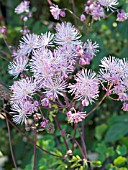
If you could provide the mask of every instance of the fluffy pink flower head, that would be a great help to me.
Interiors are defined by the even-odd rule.
[[[63,96],[63,91],[64,93],[67,85],[67,84],[65,80],[64,81],[62,77],[60,77],[54,76],[56,77],[51,77],[50,79],[50,77],[44,80],[42,84],[42,87],[47,91],[43,93],[46,93],[47,96],[47,92],[49,95],[49,93],[53,94],[54,99],[58,98],[58,94],[59,95]]]
[[[96,42],[94,43],[93,44],[91,40],[87,40],[87,44],[86,42],[83,48],[85,49],[85,53],[86,57],[92,59],[95,55],[96,57],[96,53],[100,50],[97,49],[99,46]]]
[[[19,48],[23,50],[21,51],[25,51],[23,52],[29,54],[36,49],[39,49],[40,47],[39,36],[35,34],[25,34],[27,35],[23,36],[20,42]]]
[[[105,18],[106,16],[104,12],[103,6],[102,8],[100,5],[95,5],[93,8],[92,12],[92,16],[94,20],[100,20],[100,18]]]
[[[14,59],[14,60],[12,63],[11,61],[8,67],[8,70],[9,74],[14,75],[12,76],[16,76],[13,78],[17,78],[19,74],[23,72],[24,69],[26,69],[26,65],[28,61],[28,59],[25,55],[25,57],[22,57]]]
[[[19,4],[15,9],[15,13],[20,14],[24,12],[27,12],[28,14],[29,10],[29,4],[30,2],[25,0]]]
[[[29,77],[22,79],[18,81],[15,81],[13,85],[12,85],[10,89],[12,90],[11,102],[14,103],[18,103],[28,98],[32,98],[31,97],[37,89],[37,84],[36,80],[32,79],[34,78],[27,78]]]
[[[23,101],[17,104],[18,103],[15,103],[13,104],[11,108],[12,111],[11,114],[16,114],[13,116],[13,120],[16,124],[25,123],[26,125],[28,116],[30,116],[33,112],[38,110],[37,107],[37,106],[30,101]]]
[[[109,11],[109,9],[113,11],[114,8],[115,10],[115,7],[113,6],[118,5],[118,0],[99,0],[97,1],[101,4],[100,5],[107,7],[107,11]]]
[[[58,5],[53,5],[51,6],[50,7],[50,11],[54,18],[54,19],[59,20],[59,16],[61,12],[61,9],[59,9]]]
[[[99,95],[99,90],[97,89],[99,89],[98,85],[99,87],[98,79],[96,77],[96,73],[92,72],[89,70],[84,69],[78,73],[75,79],[76,81],[76,83],[72,85],[69,85],[69,88],[72,89],[68,92],[72,92],[78,100],[83,100],[82,104],[84,105],[88,105],[88,102],[92,102],[99,96],[98,93]]]
[[[120,84],[125,83],[125,77],[127,77],[126,65],[127,62],[124,60],[113,57],[109,56],[111,57],[104,57],[101,61],[101,65],[99,65],[103,68],[101,69],[100,70],[100,77],[101,81],[106,82],[108,82],[114,84]]]
[[[81,44],[81,41],[79,40],[81,36],[79,30],[76,29],[72,24],[68,22],[69,23],[63,22],[61,24],[57,24],[56,29],[57,34],[56,32],[55,42],[60,45],[70,45],[72,44],[77,45]]]
[[[85,119],[86,114],[84,113],[86,112],[78,112],[80,111],[76,112],[77,111],[73,108],[72,107],[71,112],[70,110],[67,114],[68,121],[71,123],[76,123],[80,122]]]
[[[117,17],[117,21],[123,22],[124,21],[128,19],[128,12],[127,14],[124,10],[120,10],[122,11],[118,12]]]

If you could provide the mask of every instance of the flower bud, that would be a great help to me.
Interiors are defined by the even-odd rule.
[[[41,101],[42,105],[43,106],[49,106],[49,99],[47,98],[45,98]]]
[[[86,65],[86,61],[82,58],[80,58],[79,63],[81,65]]]
[[[68,150],[66,154],[68,155],[72,155],[72,150]]]
[[[6,32],[6,26],[2,26],[1,28],[0,26],[0,34],[5,34]]]
[[[65,11],[61,10],[60,12],[60,16],[63,17],[67,16],[66,15]]]
[[[126,103],[124,103],[122,108],[124,111],[128,111],[128,104]]]
[[[53,93],[47,93],[47,95],[46,95],[49,100],[54,100],[54,96]]]
[[[39,103],[36,99],[34,102],[35,107],[36,106],[40,105],[39,104]]]
[[[23,20],[25,23],[28,19],[29,18],[25,16],[23,19]]]
[[[89,101],[86,99],[85,98],[82,102],[83,107],[84,106],[88,106],[89,105]]]
[[[67,111],[67,116],[69,116],[73,113],[70,111],[68,113]]]
[[[48,122],[44,121],[40,123],[41,127],[46,128],[47,127],[47,123]]]
[[[81,22],[82,21],[85,21],[86,19],[85,15],[83,13],[80,17]]]

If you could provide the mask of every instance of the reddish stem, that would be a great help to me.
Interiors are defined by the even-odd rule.
[[[14,166],[16,170],[18,169],[16,163],[13,151],[11,138],[10,129],[7,117],[5,117],[6,119],[6,121],[8,132],[9,141],[11,154]]]

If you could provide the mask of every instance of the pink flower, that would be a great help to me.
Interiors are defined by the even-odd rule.
[[[128,12],[127,14],[124,10],[120,10],[122,11],[118,12],[117,17],[117,21],[123,22],[124,21],[128,19]]]
[[[73,110],[68,112],[67,114],[68,120],[70,123],[77,123],[83,120],[83,118],[84,120],[86,115],[85,112],[78,112],[80,111],[76,112],[76,111],[73,107]]]
[[[45,98],[41,100],[42,107],[43,106],[49,106],[49,99],[47,98]]]
[[[0,34],[5,34],[6,32],[6,26],[2,26],[1,28],[0,26]]]
[[[126,103],[124,103],[122,108],[124,111],[128,111],[128,104]]]
[[[72,85],[73,84],[69,85],[69,88],[72,89],[68,92],[72,92],[78,100],[86,100],[86,106],[88,102],[93,102],[99,95],[99,85],[98,80],[96,76],[96,73],[89,71],[91,70],[84,69],[78,73],[75,79],[76,81],[76,83]],[[85,105],[85,102],[83,102],[83,105]]]
[[[38,106],[36,106],[30,101],[23,101],[17,104],[18,103],[15,103],[13,104],[11,108],[12,111],[11,114],[16,114],[13,116],[13,120],[16,124],[25,123],[26,125],[28,116],[30,116],[33,112],[38,110],[37,107]]]
[[[15,9],[15,13],[20,14],[24,12],[27,12],[28,14],[29,10],[29,3],[31,2],[27,1],[24,0],[24,1],[19,4]]]
[[[118,0],[99,0],[97,1],[101,4],[100,5],[107,7],[107,11],[109,11],[109,9],[112,11],[114,11],[112,10],[116,8],[113,6],[118,5]]]
[[[86,19],[85,15],[83,13],[80,17],[81,22],[82,21],[85,21]]]
[[[8,70],[9,74],[10,74],[16,77],[13,78],[17,78],[19,74],[23,72],[24,69],[26,69],[26,65],[28,61],[28,58],[26,57],[22,57],[18,58],[14,59],[14,60],[12,63],[11,61],[8,67],[9,72]]]
[[[54,19],[59,20],[59,16],[61,12],[61,9],[59,9],[58,5],[52,5],[54,6],[50,6],[50,11],[54,18]]]
[[[81,41],[79,40],[81,36],[79,30],[76,29],[72,24],[68,22],[69,23],[62,22],[61,24],[57,24],[56,29],[57,34],[56,32],[55,42],[60,45],[70,45],[72,44],[77,45],[81,44]]]
[[[11,102],[14,103],[18,103],[28,98],[28,97],[31,98],[31,97],[38,88],[37,89],[37,84],[36,79],[35,81],[32,77],[30,78],[26,77],[28,78],[21,79],[23,80],[15,81],[14,83],[10,88],[12,91]]]

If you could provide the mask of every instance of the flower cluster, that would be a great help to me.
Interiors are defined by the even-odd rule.
[[[91,40],[87,40],[87,42],[82,46],[78,45],[77,48],[77,53],[80,57],[79,63],[81,64],[79,65],[83,65],[90,64],[90,62],[99,50],[97,49],[99,46],[96,42],[94,43],[93,44]]]
[[[62,10],[57,6],[59,5],[52,4],[54,5],[50,6],[50,11],[52,15],[54,18],[54,19],[59,20],[60,15],[61,17],[65,17],[65,15],[66,15],[64,10]]]
[[[23,123],[27,124],[27,118],[32,115],[35,121],[40,120],[40,127],[46,128],[48,121],[44,115],[37,119],[41,111],[41,107],[45,107],[50,108],[54,104],[58,104],[60,108],[67,108],[71,110],[67,113],[68,121],[71,123],[77,123],[81,121],[86,117],[84,113],[70,108],[74,106],[74,102],[70,103],[66,93],[68,92],[68,95],[74,95],[73,101],[80,101],[83,106],[87,106],[96,100],[99,95],[99,82],[105,83],[106,81],[109,86],[109,90],[106,88],[107,93],[112,94],[110,93],[118,94],[119,98],[118,99],[124,102],[123,106],[123,110],[128,111],[128,96],[127,92],[128,88],[128,62],[125,60],[117,59],[114,57],[104,58],[101,62],[101,67],[99,75],[89,69],[82,68],[83,66],[89,64],[98,51],[99,46],[96,42],[94,43],[89,39],[84,43],[80,40],[81,36],[79,30],[74,27],[70,22],[63,22],[57,24],[55,29],[56,33],[55,34],[48,32],[44,34],[36,35],[38,34],[24,32],[24,34],[19,42],[18,50],[13,53],[13,61],[9,63],[8,70],[9,73],[16,78],[20,77],[20,80],[15,81],[13,85],[9,88],[12,92],[10,101],[13,117],[13,121],[18,124]],[[115,8],[114,6],[119,3],[115,0],[107,0],[99,1],[88,0],[85,6],[85,12],[92,16],[93,20],[99,20],[106,17],[104,10],[104,6],[111,10]],[[59,20],[60,16],[65,16],[65,12],[56,5],[52,5],[49,10],[55,19]],[[14,11],[19,14],[25,13],[29,13],[29,1],[22,1]],[[127,19],[127,14],[122,9],[117,16],[117,21],[123,21]],[[80,18],[82,22],[87,18],[83,13]],[[65,104],[60,101],[63,97]]]
[[[99,2],[95,2],[92,0],[88,0],[86,4],[85,5],[85,10],[84,8],[85,13],[91,15],[94,20],[100,20],[101,18],[105,18],[106,16],[104,10],[104,9],[101,4],[97,3]]]
[[[122,22],[128,19],[128,12],[127,14],[124,10],[120,10],[117,15],[117,21],[118,21]]]
[[[75,68],[75,64],[77,63],[78,57],[76,50],[77,45],[81,45],[82,44],[80,40],[80,34],[78,30],[73,26],[69,23],[64,23],[56,25],[56,34],[54,35],[50,32],[43,34],[39,35],[33,34],[27,34],[21,38],[17,52],[14,55],[14,60],[9,64],[8,69],[10,74],[17,78],[22,72],[21,80],[15,82],[10,88],[12,92],[11,99],[12,110],[19,113],[17,108],[20,108],[20,112],[23,108],[22,116],[20,114],[16,116],[14,120],[16,123],[20,123],[25,122],[26,124],[26,117],[32,113],[37,109],[33,109],[31,113],[29,110],[24,109],[21,103],[34,102],[34,97],[38,91],[42,91],[41,104],[43,106],[49,106],[50,100],[56,100],[59,96],[64,94],[68,85],[67,80],[68,76],[73,72]],[[27,77],[25,71],[30,71],[26,68],[29,67],[31,72],[33,73],[32,77]],[[26,110],[26,115],[24,114]]]
[[[119,96],[118,99],[124,102],[123,106],[123,110],[128,111],[127,103],[126,103],[128,100],[128,93],[127,95],[128,87],[128,61],[120,59],[118,59],[114,57],[110,57],[108,58],[106,57],[102,59],[101,64],[100,75],[99,79],[100,78],[102,82],[106,82],[112,86],[111,91],[111,93],[117,94]]]

